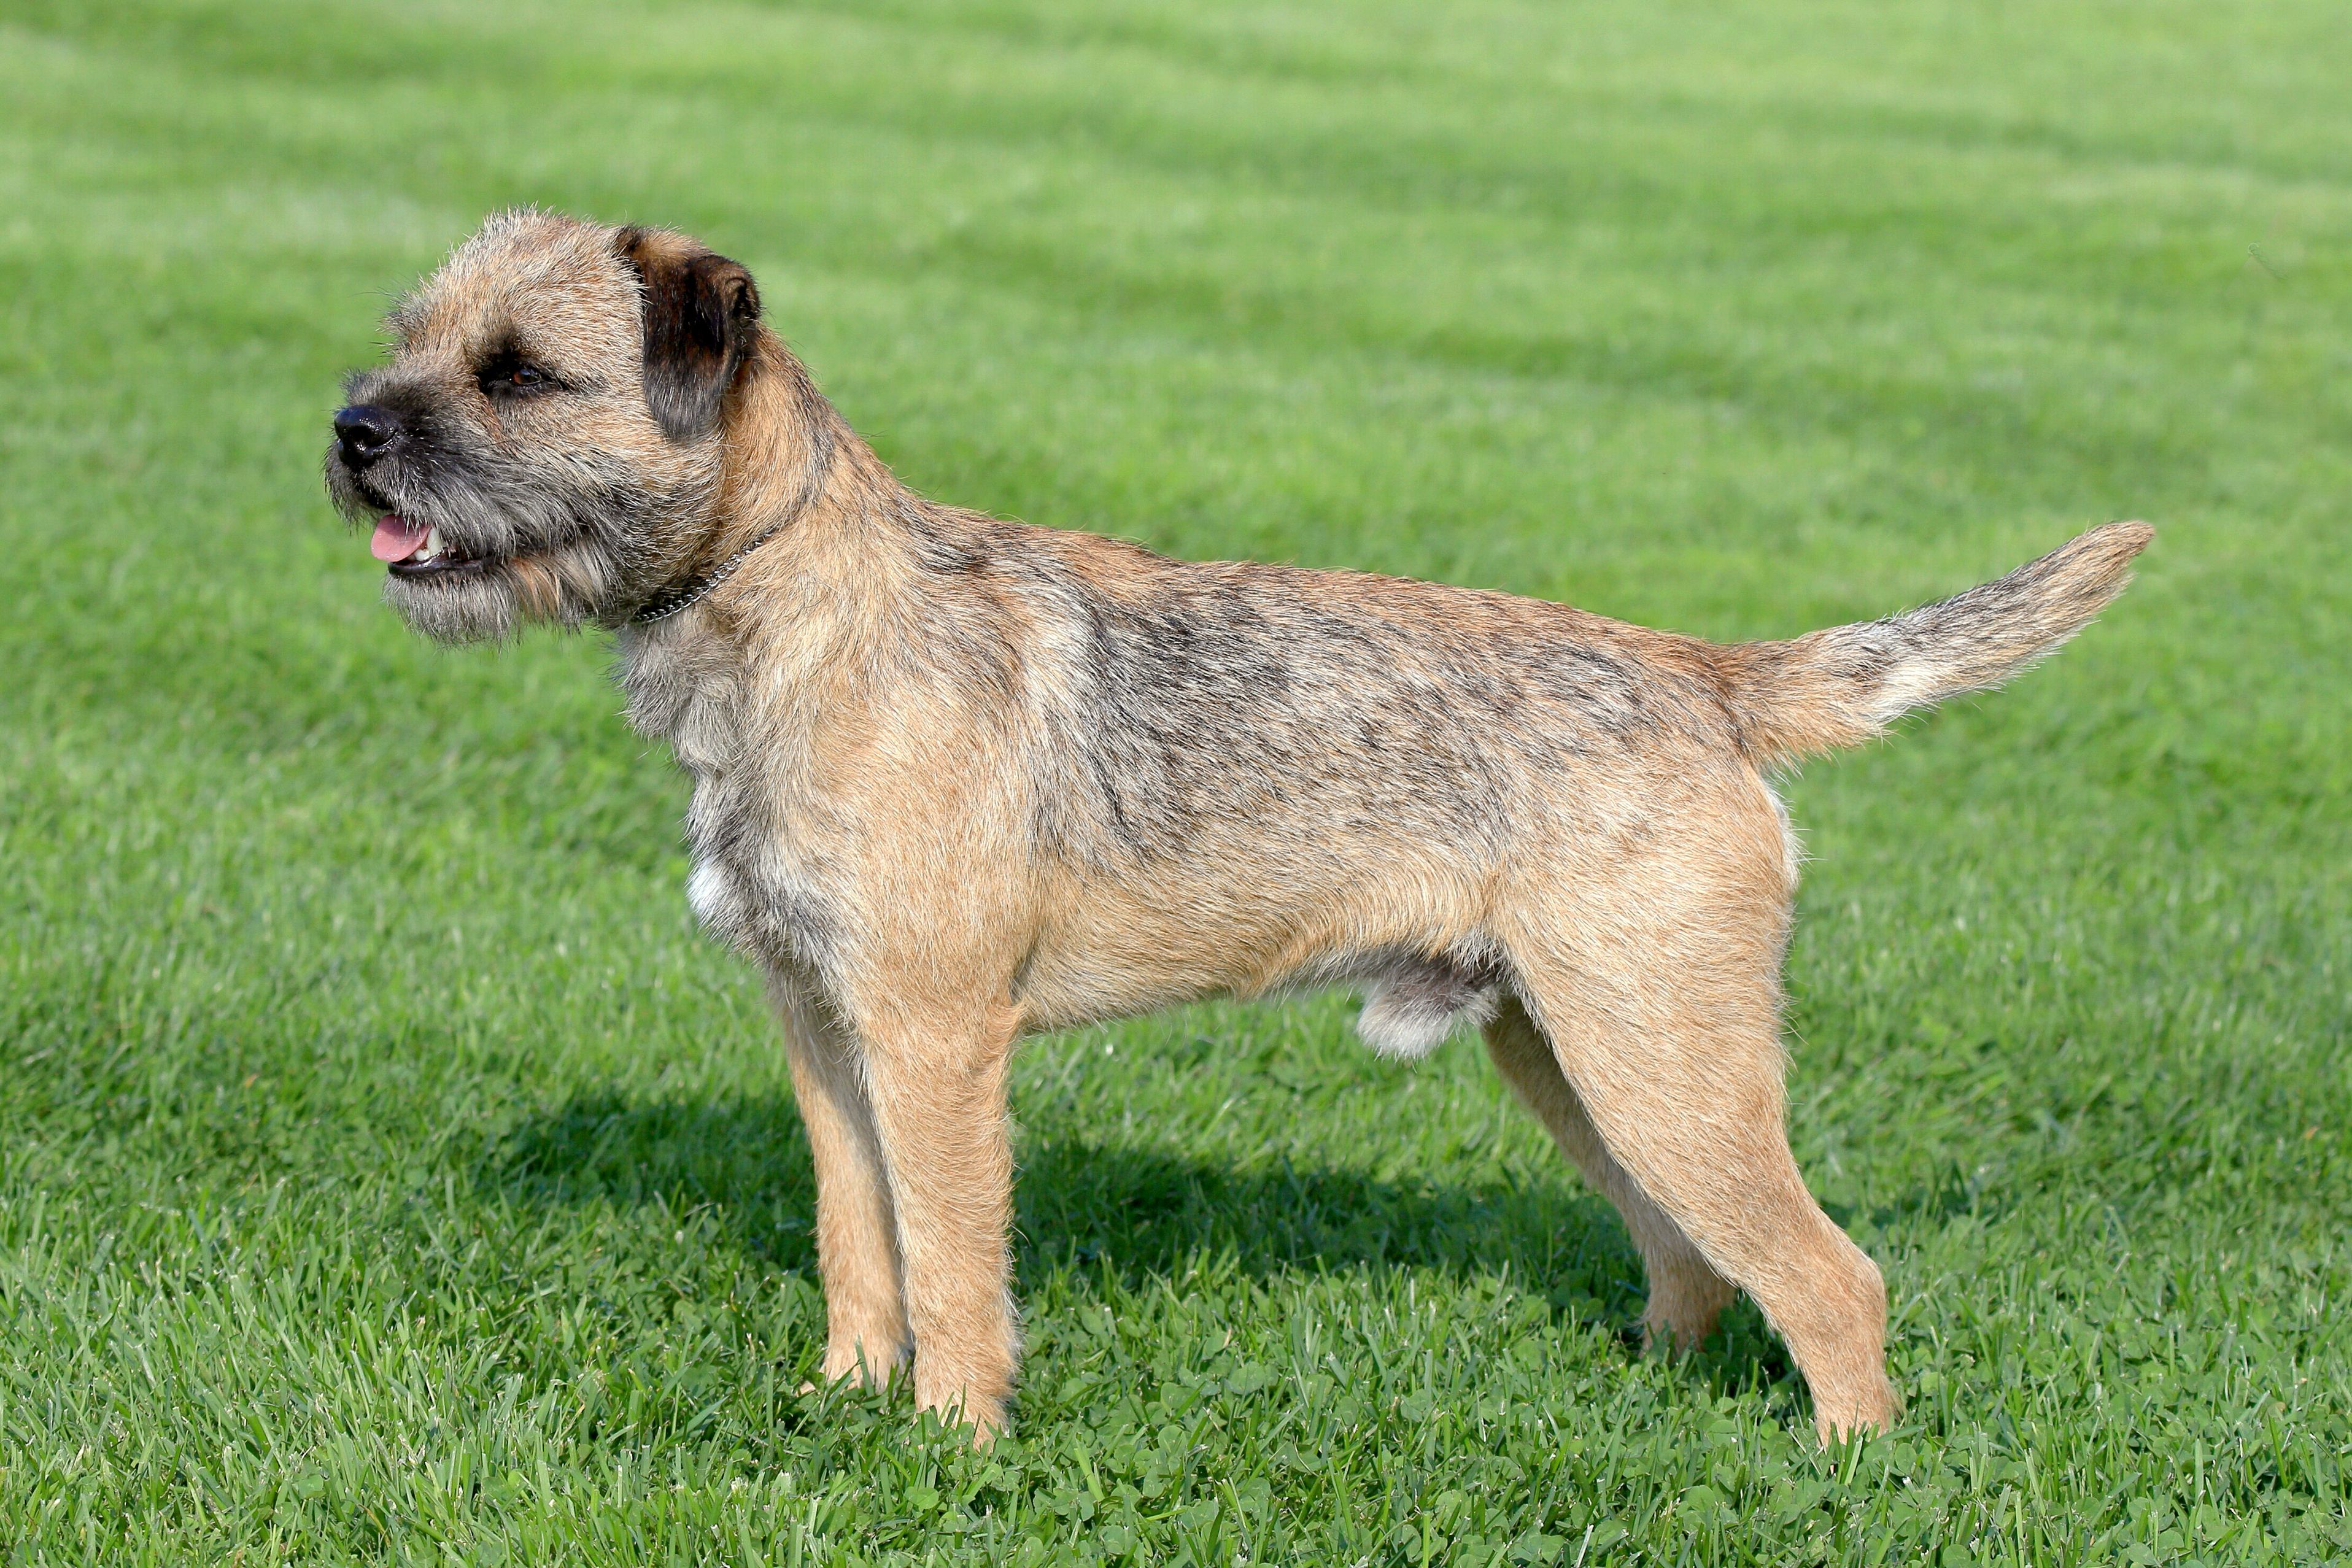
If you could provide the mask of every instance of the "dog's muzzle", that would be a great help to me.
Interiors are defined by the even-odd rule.
[[[414,578],[479,572],[486,564],[481,558],[463,556],[446,546],[438,525],[416,523],[389,511],[380,516],[371,540],[371,552],[397,576]],[[406,439],[406,430],[394,412],[379,404],[354,404],[339,411],[333,420],[337,459],[354,479],[393,453]],[[372,486],[358,486],[357,493],[380,506]]]

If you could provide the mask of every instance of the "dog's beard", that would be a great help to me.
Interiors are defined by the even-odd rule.
[[[655,516],[676,509],[684,497],[661,504],[583,472],[568,495],[493,459],[436,460],[429,466],[393,461],[355,475],[331,453],[326,464],[328,486],[340,510],[357,526],[382,528],[388,517],[422,538],[428,532],[444,568],[436,570],[388,569],[383,597],[415,631],[446,643],[507,639],[533,622],[572,627],[612,619],[646,597],[655,584],[649,527]]]
[[[468,575],[419,580],[387,573],[383,597],[413,630],[441,643],[456,644],[505,640],[534,622],[575,627],[600,618],[599,607],[611,598],[603,586],[611,574],[604,552],[590,546],[568,545],[548,553],[486,562]]]

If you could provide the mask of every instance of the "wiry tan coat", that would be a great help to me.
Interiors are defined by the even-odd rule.
[[[503,636],[529,619],[613,626],[634,724],[667,742],[692,779],[690,901],[703,922],[764,967],[782,1022],[819,1178],[817,1239],[829,1307],[826,1376],[886,1377],[910,1358],[917,1399],[991,1432],[1003,1422],[1019,1351],[1009,1280],[1008,1059],[1022,1035],[1202,998],[1315,983],[1362,987],[1370,1043],[1409,1058],[1475,1019],[1505,1079],[1624,1217],[1650,1271],[1652,1333],[1696,1342],[1738,1288],[1756,1298],[1807,1375],[1824,1435],[1887,1422],[1880,1273],[1810,1198],[1786,1145],[1778,1004],[1798,859],[1768,770],[1807,751],[1859,741],[1916,706],[1996,683],[2074,633],[2120,590],[2148,528],[2110,524],[1999,581],[1910,614],[1780,643],[1723,647],[1505,595],[1353,574],[1170,560],[1112,540],[1007,523],[911,495],[847,428],[761,319],[749,274],[679,235],[516,213],[495,219],[394,315],[394,362],[355,378],[328,473],[339,502],[401,548],[430,523],[432,542],[392,569],[390,597],[420,629],[448,639]]]

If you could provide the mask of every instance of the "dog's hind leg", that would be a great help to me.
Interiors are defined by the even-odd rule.
[[[1561,1150],[1590,1184],[1617,1207],[1643,1260],[1649,1284],[1644,1331],[1649,1343],[1693,1348],[1710,1334],[1734,1291],[1669,1216],[1647,1197],[1610,1154],[1562,1070],[1552,1048],[1515,998],[1505,1001],[1485,1030],[1487,1049],[1502,1077],[1517,1096],[1546,1126]]]
[[[909,1341],[895,1220],[882,1152],[869,1102],[849,1047],[838,1030],[785,979],[771,988],[787,1046],[795,1097],[814,1157],[817,1185],[815,1240],[827,1311],[827,1341],[821,1374],[827,1383],[847,1378],[876,1385],[887,1381],[908,1358]]]
[[[1699,866],[1649,868],[1619,896],[1591,900],[1565,920],[1539,911],[1540,926],[1502,933],[1523,998],[1609,1156],[1720,1276],[1750,1294],[1785,1341],[1813,1394],[1817,1425],[1824,1439],[1887,1426],[1895,1409],[1885,1369],[1885,1293],[1879,1270],[1821,1209],[1805,1187],[1787,1145],[1778,1008],[1779,925],[1769,888],[1743,896]]]

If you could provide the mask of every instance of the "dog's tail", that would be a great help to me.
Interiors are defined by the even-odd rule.
[[[1962,693],[1993,687],[2058,647],[2086,624],[2128,584],[2130,562],[2154,537],[2149,525],[2131,520],[2097,528],[2001,578],[1926,607],[1883,620],[1821,630],[1793,640],[1728,646],[1716,650],[1716,672],[1746,747],[1761,763],[1782,762],[1872,738],[1906,712]]]

